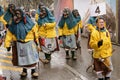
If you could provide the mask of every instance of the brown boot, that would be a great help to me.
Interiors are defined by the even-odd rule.
[[[43,62],[45,64],[47,64],[51,62],[47,59],[44,59]]]
[[[102,78],[98,78],[98,80],[105,80]]]
[[[105,80],[111,80],[110,77],[105,77]]]
[[[37,79],[39,75],[38,74],[35,69],[32,69],[31,72],[32,78],[33,78]]]
[[[19,75],[22,77],[27,77],[27,69],[23,68],[23,72]]]
[[[78,59],[77,58],[75,51],[71,51],[73,61],[74,60]]]
[[[66,52],[66,59],[70,59],[69,52],[68,50],[64,51]]]
[[[50,62],[51,58],[51,54],[49,54],[45,53],[45,57],[44,62],[46,64]]]
[[[49,54],[45,53],[45,58],[49,60],[51,60],[51,54]]]

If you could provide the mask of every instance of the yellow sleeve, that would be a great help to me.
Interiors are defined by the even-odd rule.
[[[54,23],[46,23],[46,27],[44,28],[49,29],[56,27],[56,22],[52,22]]]
[[[104,46],[109,45],[109,47],[112,47],[111,42],[110,34],[107,30],[106,32],[106,37],[107,37],[103,42],[103,44]]]
[[[82,21],[81,21],[79,23],[78,22],[79,28],[83,28]]]
[[[35,24],[33,30],[32,28],[34,35],[35,40],[38,44],[38,24]]]
[[[74,28],[74,33],[77,34],[79,27],[78,23]]]
[[[60,36],[64,35],[62,33],[63,30],[60,28],[58,28],[58,35]]]
[[[6,34],[4,46],[6,47],[10,47],[11,45],[12,37],[13,35],[8,29]]]
[[[82,21],[81,21],[79,22],[78,22],[76,26],[75,25],[74,29],[75,35],[78,31],[80,27],[81,30],[82,26]]]
[[[97,42],[98,44],[98,42],[95,37],[96,36],[94,32],[93,31],[90,35],[90,40],[89,44],[91,48],[96,49],[98,48]]]
[[[3,16],[4,18],[4,14],[2,17],[1,15],[0,21],[3,22],[4,26],[5,25],[8,23],[4,20]]]
[[[35,16],[35,21],[38,21],[39,15],[37,13]]]
[[[91,24],[87,24],[87,28],[91,33],[94,29],[95,31],[95,26],[94,26]]]

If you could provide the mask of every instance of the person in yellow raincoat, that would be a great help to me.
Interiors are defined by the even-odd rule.
[[[75,51],[77,47],[76,43],[76,39],[75,34],[77,34],[77,22],[75,18],[74,18],[72,13],[69,8],[64,8],[61,19],[59,22],[58,26],[59,36],[59,40],[61,37],[63,44],[63,48],[65,49],[66,55],[66,59],[70,59],[69,51],[71,51],[73,61],[74,60],[78,59],[77,58],[77,56],[75,52]]]
[[[113,67],[111,62],[112,50],[112,46],[110,38],[110,35],[108,31],[105,26],[105,21],[103,17],[98,17],[96,21],[96,29],[91,32],[90,40],[89,44],[92,49],[94,49],[93,55],[94,61],[94,68],[96,72],[98,79],[99,80],[110,80],[112,69],[113,71]]]
[[[38,30],[37,25],[33,23],[31,19],[27,16],[25,15],[21,9],[16,9],[15,12],[15,16],[13,16],[12,22],[10,26],[8,28],[5,40],[5,44],[4,45],[7,49],[7,51],[10,51],[12,45],[12,53],[13,59],[12,57],[12,62],[14,66],[22,67],[23,69],[23,73],[22,71],[21,77],[27,77],[27,68],[32,68],[31,70],[31,74],[33,78],[37,78],[38,76],[38,74],[36,70],[36,64],[38,63],[39,59],[39,57],[36,44],[38,45],[38,36],[37,32]]]
[[[38,7],[38,11],[37,9],[35,16],[35,21],[37,22],[39,18],[40,12],[43,5],[44,7],[44,5],[41,1]]]
[[[0,23],[1,21],[4,25],[5,26],[7,24],[3,18],[4,14],[5,13],[3,8],[0,6]]]
[[[3,10],[2,6],[0,6],[0,46],[1,46],[4,40],[5,35],[6,33],[6,29],[5,24],[6,24],[3,18],[4,12],[4,8]]]
[[[77,22],[76,32],[77,30],[76,39],[77,44],[76,42],[77,46],[77,49],[82,47],[80,45],[82,30],[83,26],[82,27],[82,22],[81,17],[77,9],[73,9],[72,12],[73,15]]]
[[[9,3],[8,8],[5,13],[3,17],[4,21],[5,24],[7,28],[8,28],[12,21],[12,19],[15,14],[14,11],[15,13],[15,8],[16,8],[14,4],[10,4]]]
[[[94,29],[95,31],[96,25],[96,21],[97,17],[95,16],[90,16],[90,18],[88,19],[86,27],[87,27],[88,35],[88,41],[87,45],[88,51],[89,53],[93,53],[93,50],[95,50],[91,48],[89,44],[91,34]]]
[[[46,63],[50,62],[51,58],[51,54],[55,51],[57,50],[58,46],[57,39],[56,30],[56,26],[55,17],[54,17],[49,9],[43,6],[42,8],[41,6],[41,9],[39,17],[37,22],[38,24],[38,32],[40,44],[42,52],[46,55],[45,56]]]

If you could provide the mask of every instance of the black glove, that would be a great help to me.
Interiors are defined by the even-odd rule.
[[[7,51],[10,51],[11,49],[11,47],[7,47]]]
[[[59,36],[58,39],[60,40],[62,36]]]
[[[83,33],[83,28],[81,28],[81,33]]]
[[[6,34],[7,33],[6,29],[4,33]]]
[[[102,46],[103,44],[103,40],[99,40],[101,41],[98,41],[98,47]]]
[[[34,40],[35,43],[38,47],[38,44],[36,40]]]
[[[8,24],[6,24],[6,28],[7,28],[11,25]]]

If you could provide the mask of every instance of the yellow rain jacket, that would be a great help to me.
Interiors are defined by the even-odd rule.
[[[112,47],[111,43],[110,36],[109,32],[107,30],[103,31],[102,32],[97,30],[93,30],[90,37],[90,41],[89,44],[92,49],[94,49],[93,57],[96,58],[106,58],[112,56]],[[99,40],[103,39],[101,40],[103,40],[103,45],[99,47],[98,48],[98,44],[97,46]]]
[[[82,25],[82,21],[79,21],[75,27],[74,29],[75,29],[75,33],[78,33],[76,31],[78,31],[79,27],[81,30],[83,26]]]
[[[4,26],[8,23],[3,19],[3,15],[1,16],[0,17],[0,21],[3,22]]]
[[[34,26],[31,31],[29,31],[24,41],[23,39],[23,42],[26,42],[36,39],[37,43],[38,41],[38,32],[37,34],[38,28],[37,27],[39,26],[35,25]],[[11,46],[11,42],[14,41],[16,41],[16,38],[14,34],[13,34],[8,30],[6,35],[5,42],[4,46],[6,47],[10,47]]]
[[[35,16],[35,21],[38,21],[39,16],[40,15],[36,13]]]
[[[97,27],[92,25],[92,24],[87,24],[87,29],[91,32],[96,29],[94,28]]]
[[[77,33],[77,32],[78,28],[77,30],[78,26],[77,25],[73,28],[72,29],[68,29],[67,24],[65,23],[63,28],[58,28],[59,36],[66,35],[71,35]]]
[[[78,27],[81,28],[83,28],[81,19],[78,23]]]
[[[52,22],[54,23],[46,23],[44,27],[44,25],[38,27],[38,33],[39,37],[52,38],[56,37],[57,36],[56,33],[56,22]]]

